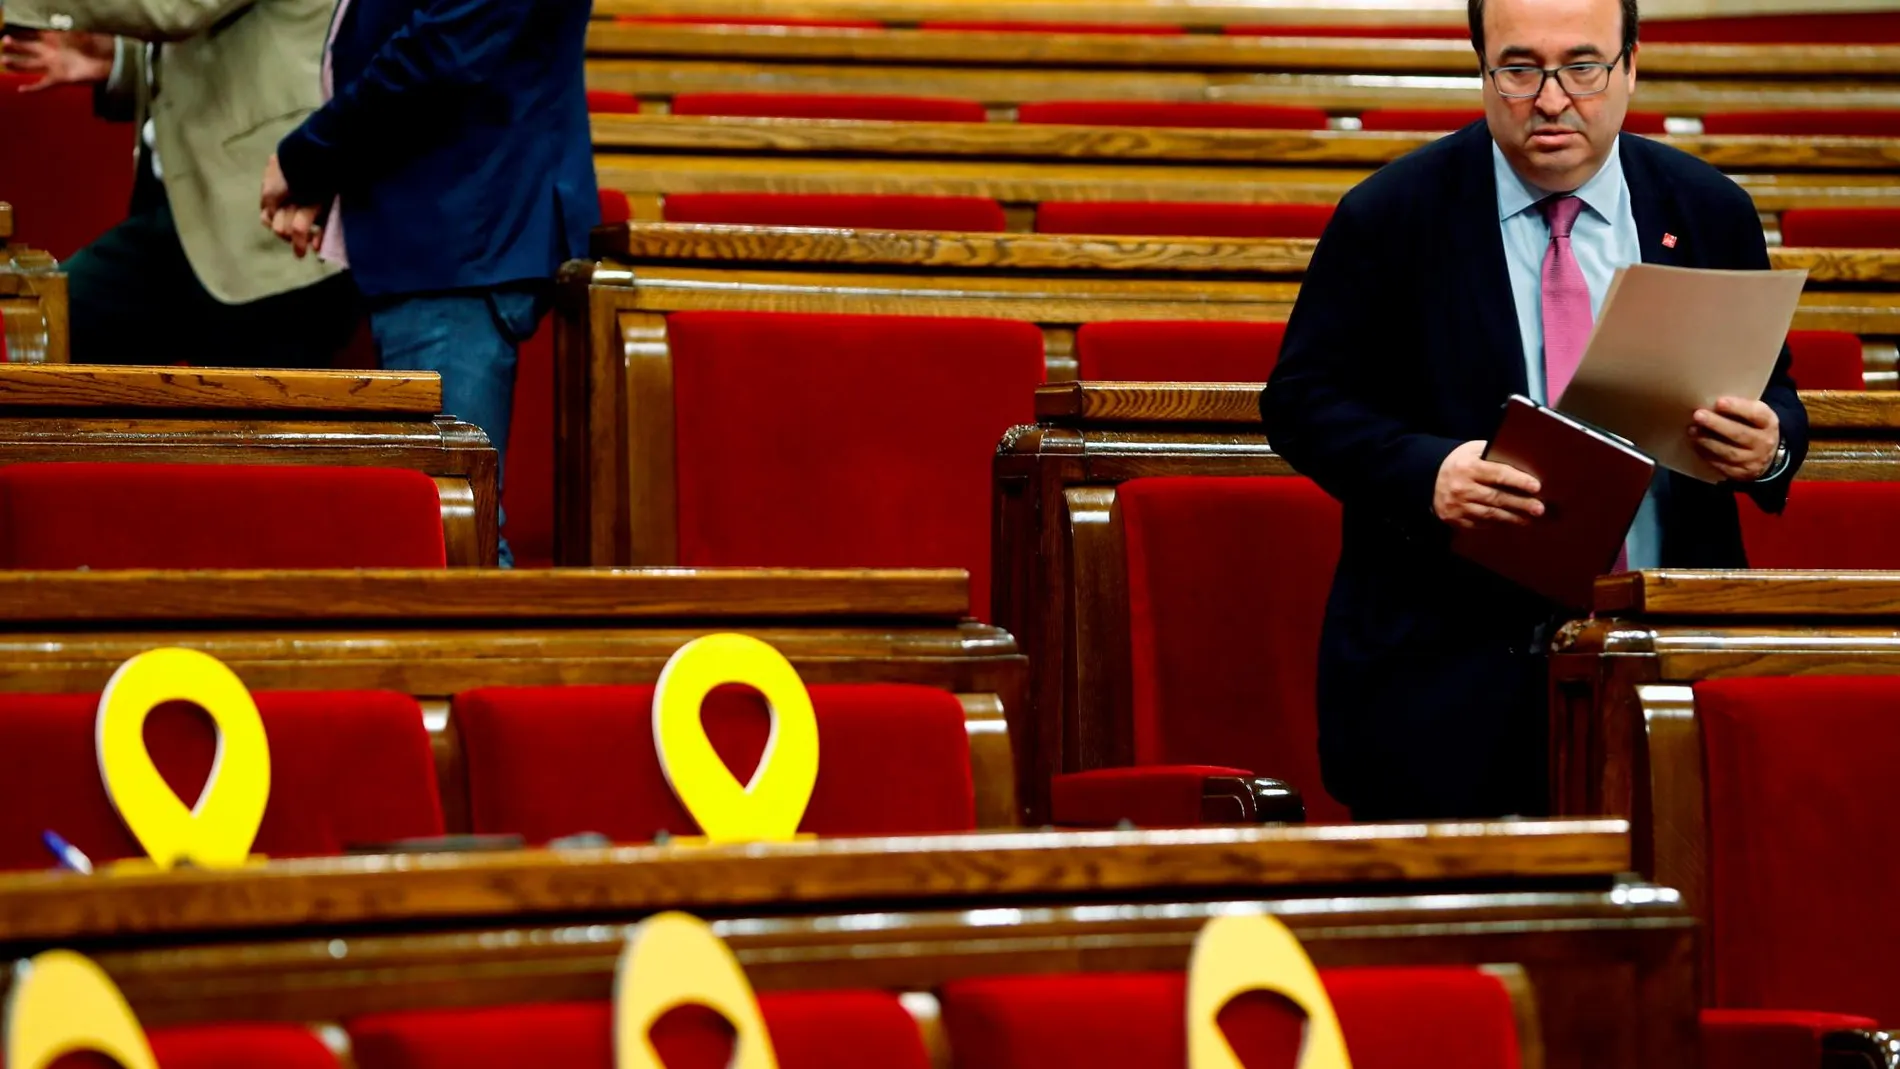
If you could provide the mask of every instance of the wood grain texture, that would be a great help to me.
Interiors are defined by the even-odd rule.
[[[361,417],[386,414],[432,417],[441,411],[440,376],[432,372],[186,369],[170,367],[42,365],[0,364],[0,408],[158,410],[173,412],[222,411],[329,413]]]
[[[9,624],[86,621],[292,620],[399,619],[602,619],[852,617],[894,616],[956,620],[968,612],[968,575],[960,570],[805,570],[680,568],[447,571],[365,569],[352,571],[50,572],[0,572],[0,620]]]
[[[1746,571],[1653,570],[1598,578],[1594,609],[1600,614],[1652,618],[1725,617],[1826,618],[1900,616],[1900,572]]]
[[[1061,426],[1078,426],[1129,423],[1156,424],[1227,424],[1259,426],[1262,383],[1130,383],[1082,381],[1038,387],[1036,395],[1037,420]]]
[[[12,206],[5,202],[0,202],[0,244],[3,244],[12,237],[14,230],[14,214]]]
[[[742,846],[659,846],[585,850],[290,860],[235,871],[115,872],[90,877],[39,873],[0,875],[0,942],[18,943],[255,930],[304,925],[422,924],[456,919],[640,911],[676,908],[726,910],[872,901],[894,904],[959,897],[1117,893],[1549,877],[1609,877],[1630,867],[1628,825],[1620,820],[1475,824],[1191,829],[1187,830],[993,834],[825,840]]]
[[[1300,24],[1463,25],[1465,7],[1453,0],[1151,0],[1091,0],[1085,20],[1100,23],[1170,24],[1210,27],[1247,24],[1290,25]],[[623,15],[855,20],[910,24],[928,20],[1025,21],[1073,21],[1079,17],[1073,0],[693,0],[604,0],[593,10],[596,17]]]
[[[1810,427],[1818,437],[1841,437],[1844,431],[1873,431],[1889,437],[1900,433],[1900,391],[1871,391],[1801,391],[1801,400],[1809,415]]]

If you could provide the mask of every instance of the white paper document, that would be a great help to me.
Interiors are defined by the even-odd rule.
[[[1578,372],[1555,407],[1563,413],[1626,439],[1666,467],[1711,483],[1723,477],[1694,450],[1688,431],[1696,408],[1712,408],[1719,397],[1759,398],[1765,389],[1788,332],[1808,273],[1803,270],[1743,271],[1691,269],[1639,263],[1619,269],[1604,300]]]

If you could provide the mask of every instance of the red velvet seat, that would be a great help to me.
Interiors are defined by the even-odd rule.
[[[1171,477],[1128,480],[1119,487],[1118,502],[1124,528],[1129,585],[1134,767],[1185,765],[1236,768],[1285,781],[1302,791],[1311,820],[1348,820],[1349,812],[1325,792],[1319,775],[1315,689],[1320,624],[1339,548],[1339,505],[1310,481],[1300,477]],[[1160,772],[1152,788],[1131,781],[1122,789],[1152,822],[1163,802],[1148,791],[1167,790],[1166,799],[1185,803],[1185,796]],[[1093,799],[1084,820],[1062,805],[1066,794],[1076,803],[1075,787],[1058,777],[1056,820],[1063,823],[1101,823],[1100,799]],[[1199,823],[1199,804],[1162,823]]]
[[[147,1030],[147,1035],[158,1069],[255,1069],[268,1066],[272,1069],[342,1069],[339,1061],[311,1028],[298,1024],[260,1023],[223,1023],[211,1025],[175,1026]],[[88,1052],[65,1055],[54,1063],[61,1069],[105,1069],[115,1064],[104,1055]]]
[[[1079,377],[1083,380],[1124,381],[1265,382],[1278,356],[1284,332],[1284,322],[1178,321],[1115,321],[1085,324],[1077,331],[1076,348]]]
[[[867,29],[883,29],[883,24],[874,20],[791,18],[735,16],[648,16],[621,14],[613,16],[613,21],[621,23],[746,26]]]
[[[1900,248],[1900,210],[1871,208],[1812,208],[1788,210],[1781,215],[1782,245],[1795,248]]]
[[[652,685],[481,688],[456,696],[453,713],[464,745],[472,825],[477,832],[518,833],[534,843],[582,831],[598,831],[618,841],[645,841],[661,830],[696,835],[699,830],[672,793],[660,768],[652,734]],[[955,695],[930,687],[894,685],[817,685],[810,688],[820,731],[820,774],[802,829],[819,834],[899,834],[964,831],[975,828],[973,786],[964,713]],[[767,740],[769,717],[757,692],[724,687],[709,698],[702,717],[713,745],[743,782],[756,767]]]
[[[999,232],[1007,228],[1002,206],[992,198],[948,196],[710,193],[706,194],[672,194],[665,199],[663,210],[668,222],[869,229]]]
[[[1776,1062],[1757,1049],[1740,1065],[1817,1066],[1816,1040],[1822,1031],[1900,1022],[1900,988],[1891,983],[1891,962],[1900,945],[1890,921],[1891,889],[1900,878],[1900,831],[1885,784],[1900,752],[1900,677],[1801,676],[1724,679],[1694,685],[1706,780],[1708,914],[1704,929],[1706,991],[1716,1012],[1704,1017],[1705,1038],[1732,1049],[1751,1041],[1786,1053]]]
[[[684,565],[958,567],[969,570],[972,613],[987,619],[990,575],[991,461],[997,443],[1010,427],[1034,422],[1033,389],[1044,380],[1043,334],[1027,322],[949,318],[688,312],[667,318],[674,379],[679,562]]]
[[[1265,238],[1317,238],[1322,234],[1334,210],[1332,205],[1296,204],[1251,204],[1180,202],[1046,202],[1037,207],[1036,228],[1040,233]]]
[[[418,704],[408,695],[380,691],[262,692],[254,694],[273,755],[271,793],[254,850],[272,856],[333,855],[354,845],[441,834],[443,829],[431,745]],[[96,861],[139,856],[143,853],[110,804],[98,770],[94,734],[98,694],[8,694],[0,697],[0,786],[7,794],[0,808],[0,869],[46,868],[52,863],[40,841],[42,830],[53,829]],[[216,747],[211,721],[182,705],[165,705],[147,719],[145,738],[157,768],[181,798],[195,798],[211,767]]]
[[[1325,130],[1329,119],[1322,108],[1207,102],[1126,101],[1052,101],[1025,103],[1017,107],[1018,121],[1027,124],[1305,130]]]
[[[1864,360],[1861,339],[1855,334],[1839,331],[1792,331],[1787,339],[1791,352],[1791,372],[1798,387],[1804,390],[1865,390]]]
[[[687,93],[674,96],[671,109],[674,115],[863,120],[962,122],[983,122],[988,118],[984,106],[976,101],[947,98],[877,95],[772,93]]]
[[[1366,131],[1393,132],[1431,132],[1456,130],[1486,118],[1482,109],[1426,109],[1385,108],[1368,110],[1360,116],[1361,128]],[[1633,111],[1626,114],[1623,130],[1632,134],[1657,135],[1665,133],[1665,115],[1658,113]]]
[[[1054,1065],[1115,1069],[1186,1065],[1186,975],[1182,973],[1091,974],[1006,977],[953,981],[941,990],[942,1017],[957,1069],[1041,1069]],[[1511,996],[1498,978],[1471,968],[1359,968],[1322,971],[1355,1069],[1408,1069],[1425,1066],[1465,1069],[1518,1069],[1520,1049]],[[1304,1018],[1289,1002],[1264,993],[1249,993],[1231,1001],[1219,1016],[1221,1027],[1242,1062],[1252,1069],[1292,1069],[1298,1058]]]
[[[1462,22],[1434,25],[1377,24],[1351,25],[1292,24],[1288,25],[1235,25],[1224,27],[1223,32],[1229,35],[1246,36],[1406,39],[1465,39],[1468,35],[1468,28]]]
[[[0,131],[5,131],[5,149],[0,151],[0,196],[15,208],[15,243],[43,249],[62,261],[127,216],[135,171],[135,142],[131,123],[111,123],[94,116],[92,92],[85,86],[65,86],[29,93],[18,91],[38,77],[0,73]]]
[[[1796,110],[1714,113],[1704,115],[1702,121],[1704,133],[1714,135],[1750,135],[1900,137],[1900,110],[1842,109],[1838,110]]]
[[[1102,23],[1047,21],[925,20],[918,25],[920,29],[931,31],[1055,34],[1090,34],[1164,36],[1182,35],[1187,31],[1179,25],[1125,23]]]
[[[1747,501],[1738,502],[1744,545],[1751,568],[1853,569],[1900,569],[1900,541],[1892,537],[1896,522],[1900,522],[1900,483],[1803,480],[1794,481],[1786,509],[1779,515],[1767,515]]]
[[[1747,15],[1707,18],[1643,20],[1642,35],[1646,42],[1797,44],[1837,43],[1859,44],[1900,42],[1900,12],[1818,12],[1797,14]]]
[[[446,557],[439,493],[433,479],[414,470],[361,467],[314,467],[281,465],[151,464],[72,462],[0,466],[0,567],[23,569],[445,567]]]
[[[600,1002],[396,1012],[360,1017],[347,1022],[357,1069],[513,1069],[520,1066],[546,1066],[564,1069],[613,1069],[613,1006]],[[782,1069],[929,1069],[930,1061],[916,1024],[893,993],[857,991],[761,992],[761,1016]],[[705,1007],[689,1005],[664,1015],[648,1034],[669,1069],[725,1069],[732,1039],[723,1018]]]
[[[631,93],[605,90],[588,90],[586,96],[589,114],[638,114],[640,110],[640,102],[638,97]]]

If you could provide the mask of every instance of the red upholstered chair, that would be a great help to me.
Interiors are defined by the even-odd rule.
[[[1082,380],[1126,381],[1265,382],[1278,356],[1286,324],[1278,322],[1173,321],[1117,321],[1085,324],[1077,331],[1076,346],[1079,376]]]
[[[1040,233],[1265,238],[1317,238],[1322,234],[1334,210],[1333,205],[1172,202],[1046,202],[1037,207],[1036,228]]]
[[[1900,14],[1889,12],[1822,12],[1818,13],[1739,16],[1709,18],[1643,20],[1643,40],[1650,42],[1802,44],[1832,43],[1859,44],[1900,42]]]
[[[1043,338],[1038,326],[1025,322],[953,318],[685,312],[667,317],[674,384],[679,563],[684,565],[958,567],[969,570],[972,612],[987,619],[990,587],[991,458],[1002,435],[1012,426],[1034,422],[1033,389],[1044,380]]]
[[[1900,542],[1891,535],[1900,519],[1900,483],[1820,480],[1796,480],[1792,485],[1789,501],[1783,513],[1770,516],[1746,501],[1738,504],[1744,544],[1751,567],[1843,570],[1900,568]]]
[[[711,193],[669,195],[663,205],[664,214],[668,222],[869,229],[1001,232],[1007,228],[1002,206],[991,198],[950,196]]]
[[[504,1069],[516,1066],[557,1066],[561,1069],[613,1069],[613,1006],[603,1002],[397,1012],[360,1017],[346,1022],[357,1069]],[[878,991],[761,992],[761,1015],[782,1069],[929,1069],[930,1060],[916,1024],[894,994]],[[664,1015],[648,1034],[669,1069],[726,1069],[730,1056],[730,1027],[712,1010],[690,1004]]]
[[[621,23],[746,26],[869,29],[883,29],[883,24],[874,20],[784,18],[774,17],[714,16],[647,16],[622,14],[613,16],[613,21]]]
[[[1206,774],[1261,775],[1287,782],[1303,794],[1313,820],[1349,820],[1349,811],[1325,792],[1319,775],[1315,688],[1320,623],[1339,551],[1339,505],[1308,479],[1290,477],[1179,477],[1136,479],[1122,483],[1118,492],[1129,579],[1134,770],[1095,770],[1056,777],[1052,799],[1057,823],[1102,824],[1126,816],[1138,823],[1191,824],[1201,821],[1199,804],[1190,807],[1180,774],[1155,769],[1190,765]]]
[[[446,556],[439,492],[431,477],[412,470],[363,467],[315,467],[282,465],[150,464],[72,462],[0,466],[0,567],[40,570],[150,568],[445,568]]]
[[[1197,102],[1133,101],[1055,101],[1024,103],[1017,108],[1019,123],[1103,126],[1122,126],[1326,130],[1329,118],[1323,108],[1309,107]]]
[[[1864,360],[1861,340],[1856,334],[1840,331],[1791,331],[1788,338],[1792,358],[1791,372],[1799,388],[1805,390],[1865,390]]]
[[[638,97],[631,93],[605,90],[588,90],[586,96],[589,114],[638,114],[640,110],[640,102]]]
[[[6,145],[0,156],[0,195],[15,208],[15,242],[42,249],[63,260],[126,217],[135,173],[135,141],[131,123],[111,123],[94,116],[92,92],[84,86],[64,86],[28,94],[19,88],[37,81],[37,77],[0,73],[0,131],[5,131]]]
[[[652,735],[652,685],[500,688],[484,688],[457,695],[453,711],[465,751],[472,826],[477,832],[513,833],[535,843],[582,831],[598,831],[617,841],[645,841],[661,830],[696,835],[699,829],[672,793],[661,770]],[[810,688],[820,731],[820,773],[802,829],[819,834],[898,834],[965,831],[975,827],[973,786],[964,713],[955,695],[931,687],[892,685],[816,685]],[[702,715],[714,747],[742,781],[756,768],[769,732],[769,715],[756,691],[728,687],[713,692]]]
[[[770,93],[690,93],[674,96],[671,111],[676,115],[905,121],[978,122],[987,121],[987,111],[978,101],[945,98],[877,95]]]
[[[1813,208],[1788,210],[1781,215],[1782,244],[1787,247],[1810,248],[1822,247],[1843,248],[1900,248],[1900,210],[1890,209]]]
[[[1369,110],[1360,115],[1362,129],[1366,131],[1395,132],[1429,132],[1458,130],[1485,117],[1482,109],[1412,109],[1391,108]],[[1664,114],[1632,111],[1627,114],[1623,129],[1632,134],[1657,135],[1665,133],[1665,118]]]
[[[1747,135],[1900,137],[1900,110],[1843,109],[1838,110],[1794,110],[1751,112],[1714,113],[1703,115],[1704,133],[1714,135]]]
[[[1187,977],[1182,973],[1090,974],[1006,977],[953,981],[941,989],[942,1018],[957,1069],[1040,1069],[1052,1065],[1139,1069],[1186,1065]],[[1467,1069],[1519,1069],[1520,1042],[1511,995],[1498,978],[1473,968],[1359,968],[1321,971],[1355,1069],[1409,1069],[1418,1065]],[[1303,1018],[1292,1004],[1261,991],[1234,998],[1220,1013],[1219,1024],[1241,1061],[1252,1069],[1293,1069],[1301,1049]]]
[[[1465,39],[1468,35],[1468,28],[1462,24],[1418,25],[1367,24],[1363,25],[1237,25],[1225,27],[1223,32],[1229,35],[1250,36],[1409,39]]]
[[[255,846],[256,852],[278,857],[339,854],[351,845],[437,835],[443,831],[431,745],[419,707],[409,695],[377,691],[258,692],[254,695],[271,748],[271,794]],[[0,869],[47,868],[51,862],[39,839],[43,830],[53,829],[96,861],[142,856],[143,852],[111,806],[98,770],[94,734],[98,694],[0,695],[0,834]],[[157,768],[181,798],[195,798],[212,765],[217,744],[209,719],[182,704],[166,704],[147,719],[145,737]]]
[[[1824,1032],[1900,1022],[1900,988],[1891,982],[1891,963],[1900,946],[1891,918],[1891,889],[1900,878],[1900,832],[1885,783],[1900,754],[1900,677],[1805,676],[1725,679],[1694,684],[1705,783],[1705,989],[1712,1012],[1703,1019],[1708,1065],[1817,1067]],[[1733,1061],[1712,1057],[1718,1051],[1735,1055]]]
[[[147,1034],[158,1069],[254,1069],[266,1066],[276,1069],[342,1069],[338,1058],[309,1027],[298,1024],[260,1023],[224,1023],[211,1025],[175,1026],[147,1030]],[[113,1065],[109,1058],[90,1054],[65,1056],[57,1063],[69,1069],[79,1069],[74,1063],[83,1063],[87,1069]]]
[[[1062,22],[1037,21],[927,20],[919,24],[922,30],[946,31],[1057,34],[1159,35],[1182,35],[1187,31],[1182,26],[1161,24]]]
[[[630,201],[626,193],[611,189],[600,189],[598,192],[600,216],[602,225],[613,225],[629,222],[632,217]]]

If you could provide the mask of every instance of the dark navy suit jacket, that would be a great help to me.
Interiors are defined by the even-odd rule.
[[[350,0],[332,50],[335,97],[281,142],[278,155],[295,202],[327,205],[340,194],[345,241],[357,285],[370,296],[484,287],[553,276],[560,262],[584,254],[598,211],[583,74],[583,46],[590,5],[586,0]]]
[[[1346,195],[1316,249],[1261,406],[1275,450],[1343,503],[1342,551],[1322,633],[1318,695],[1323,769],[1328,790],[1366,817],[1481,816],[1533,810],[1542,802],[1546,685],[1540,652],[1547,640],[1553,607],[1449,552],[1450,529],[1431,512],[1437,471],[1453,447],[1493,435],[1508,395],[1527,392],[1525,365],[1498,216],[1490,136],[1482,121],[1390,164]],[[1693,267],[1764,270],[1770,266],[1758,214],[1747,194],[1708,164],[1647,138],[1623,135],[1621,154],[1645,262]],[[1668,472],[1661,478],[1662,565],[1669,567],[1746,567],[1734,496],[1739,489],[1778,512],[1807,446],[1807,416],[1794,391],[1785,347],[1764,399],[1775,409],[1795,463],[1772,483],[1715,486]]]

